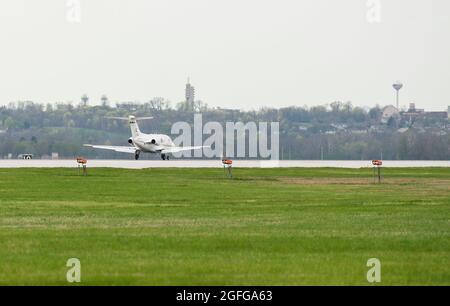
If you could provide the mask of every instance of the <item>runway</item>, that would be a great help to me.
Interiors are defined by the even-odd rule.
[[[115,168],[134,169],[157,168],[219,168],[223,166],[219,160],[172,160],[168,161],[156,160],[94,160],[88,160],[87,166],[91,168]],[[319,160],[284,160],[280,161],[244,160],[235,160],[232,167],[239,168],[324,168],[328,167],[341,168],[363,168],[372,167],[371,161],[353,161],[347,160],[343,161]],[[0,168],[67,168],[78,167],[75,160],[36,160],[0,160]],[[383,167],[409,168],[416,167],[450,167],[450,161],[383,161]]]

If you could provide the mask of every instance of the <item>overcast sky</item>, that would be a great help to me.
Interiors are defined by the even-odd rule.
[[[405,85],[401,92],[401,105],[416,102],[418,107],[436,110],[446,110],[450,102],[450,0],[381,0],[380,22],[376,22],[376,0],[142,0],[81,0],[81,22],[74,22],[72,6],[67,6],[67,0],[0,0],[0,104],[21,100],[32,100],[38,102],[74,101],[78,103],[82,94],[87,93],[93,103],[100,103],[100,96],[105,93],[113,102],[135,100],[144,102],[155,96],[165,97],[174,104],[184,99],[184,88],[188,75],[196,88],[197,98],[213,106],[250,109],[262,106],[314,105],[325,104],[338,100],[364,106],[393,104],[395,100],[391,83],[400,79]],[[374,19],[366,18],[369,10]]]

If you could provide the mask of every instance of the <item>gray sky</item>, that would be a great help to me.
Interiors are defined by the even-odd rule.
[[[105,93],[113,101],[137,100],[144,102],[155,96],[162,96],[175,103],[183,100],[185,83],[188,75],[196,89],[198,98],[212,106],[250,109],[262,106],[315,105],[329,103],[336,100],[352,101],[354,105],[369,106],[378,103],[382,105],[394,103],[393,81],[400,80],[406,85],[401,92],[401,105],[413,102],[426,109],[445,110],[450,103],[450,0],[381,0],[381,23],[369,23],[366,16],[368,11],[367,0],[168,0],[81,0],[81,23],[68,23],[66,0],[0,0],[0,104],[21,100],[32,100],[37,102],[78,101],[82,93],[88,93],[92,103],[100,103],[100,96]]]

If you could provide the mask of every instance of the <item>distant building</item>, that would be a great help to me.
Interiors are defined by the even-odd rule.
[[[238,113],[241,111],[238,109],[233,109],[225,108],[217,107],[216,110],[219,111],[226,113]]]
[[[415,107],[415,103],[410,103],[409,109],[405,112],[402,112],[402,118],[410,122],[417,118],[425,118],[437,120],[444,119],[448,118],[448,112],[443,111],[433,112],[428,112],[423,109],[418,109]]]
[[[390,106],[386,106],[383,110],[381,119],[381,123],[386,124],[388,123],[391,118],[393,118],[397,120],[400,119],[400,114],[397,108],[392,105],[388,105]]]
[[[424,111],[424,109],[416,109],[415,103],[410,103],[409,106],[408,112],[415,113],[423,113]]]
[[[416,103],[410,103],[409,109],[405,112],[402,113],[402,117],[408,121],[411,121],[416,118],[424,114],[426,110],[422,109],[416,109],[415,104]]]
[[[186,101],[188,104],[193,105],[195,100],[195,90],[194,86],[191,85],[189,79],[186,85],[185,91],[185,95]]]
[[[123,109],[127,111],[128,113],[132,113],[136,111],[139,108],[140,104],[136,102],[132,101],[128,101],[130,102],[124,102],[116,103],[116,107],[119,109]]]
[[[440,119],[444,119],[444,120],[448,118],[448,113],[444,111],[437,111],[435,112],[425,112],[424,115],[425,118],[438,120]]]

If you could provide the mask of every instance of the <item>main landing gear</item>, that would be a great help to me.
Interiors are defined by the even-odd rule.
[[[168,160],[170,159],[170,155],[168,154],[161,154],[161,159],[164,160]],[[135,152],[135,160],[138,160],[140,156],[141,151],[137,150]]]

